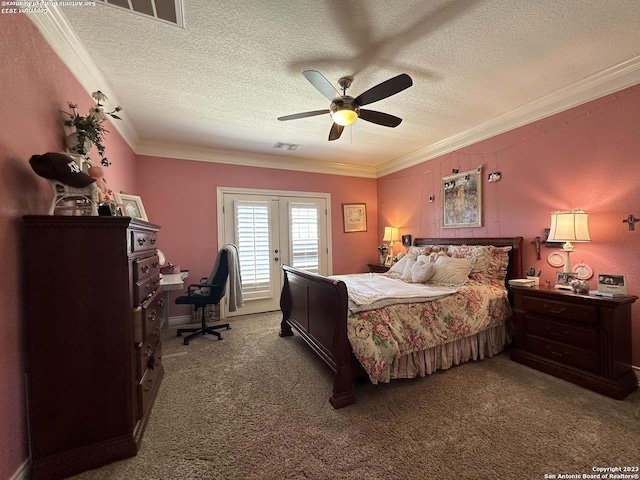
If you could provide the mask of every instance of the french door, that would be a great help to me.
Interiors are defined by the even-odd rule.
[[[311,195],[299,192],[280,192],[218,188],[219,207],[223,210],[218,212],[220,245],[233,242],[238,248],[243,294],[245,306],[236,312],[226,312],[227,315],[240,315],[278,310],[283,274],[280,266],[284,264],[326,276],[331,270],[329,238],[329,195],[315,194]]]

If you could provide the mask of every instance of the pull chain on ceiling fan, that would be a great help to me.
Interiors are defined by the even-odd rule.
[[[410,87],[413,83],[411,77],[404,73],[383,82],[373,87],[354,98],[346,94],[346,90],[351,86],[352,77],[343,77],[339,79],[338,84],[342,90],[342,95],[320,72],[313,70],[307,70],[302,73],[311,84],[331,102],[329,109],[311,111],[279,117],[278,120],[285,121],[314,116],[330,113],[333,123],[329,135],[329,141],[339,139],[345,126],[352,124],[359,118],[376,124],[393,128],[397,126],[402,122],[401,118],[385,113],[361,108],[362,106],[370,104],[396,94]]]

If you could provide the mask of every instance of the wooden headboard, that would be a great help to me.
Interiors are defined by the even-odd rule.
[[[511,246],[512,248],[509,252],[509,261],[506,279],[517,278],[523,278],[522,251],[523,237],[511,237],[497,238],[416,238],[414,241],[414,246],[443,245],[490,245],[500,247]]]

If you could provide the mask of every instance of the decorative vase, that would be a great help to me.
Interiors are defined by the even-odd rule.
[[[72,153],[83,155],[87,155],[91,148],[92,144],[91,140],[85,137],[84,142],[80,145],[79,137],[77,132],[74,132],[66,137],[66,143],[68,150]]]
[[[383,265],[384,265],[386,258],[384,254],[380,254],[380,264]]]

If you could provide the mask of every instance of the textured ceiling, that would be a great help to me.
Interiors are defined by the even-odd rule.
[[[226,1],[186,0],[183,13],[184,29],[99,3],[94,7],[61,7],[61,22],[76,35],[108,85],[85,85],[89,91],[99,88],[111,92],[124,109],[123,113],[134,134],[134,151],[145,154],[167,154],[200,159],[227,158],[231,161],[275,165],[322,165],[375,176],[460,146],[465,140],[482,138],[519,123],[548,115],[561,105],[570,106],[594,95],[607,93],[612,78],[625,77],[621,85],[637,83],[640,48],[640,2],[636,0],[469,0],[465,1],[421,0],[232,0]],[[349,75],[355,80],[347,93],[354,96],[383,81],[404,72],[413,77],[413,87],[367,107],[403,118],[403,122],[393,129],[358,120],[337,141],[327,142],[331,121],[329,114],[285,122],[277,121],[278,116],[329,108],[329,101],[300,74],[307,69],[318,70],[337,87],[338,78]],[[300,145],[295,151],[273,149],[277,141]]]

